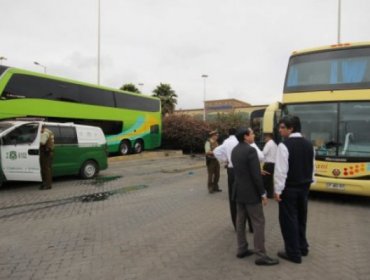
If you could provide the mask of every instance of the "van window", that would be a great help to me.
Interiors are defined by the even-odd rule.
[[[47,125],[46,128],[52,131],[54,135],[54,143],[57,144],[78,144],[76,131],[75,127],[69,127],[59,126]]]
[[[62,144],[76,144],[78,143],[76,131],[75,127],[60,127],[60,133],[61,131],[60,139]]]
[[[8,134],[3,137],[3,144],[6,145],[29,144],[33,143],[37,136],[38,128],[38,124],[34,123],[28,123],[16,128]]]

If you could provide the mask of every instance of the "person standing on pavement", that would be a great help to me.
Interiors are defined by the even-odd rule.
[[[235,136],[236,132],[236,128],[230,128],[228,132],[229,137],[219,146],[213,151],[215,157],[221,162],[226,162],[227,164],[228,187],[229,203],[231,218],[235,231],[236,229],[236,202],[232,198],[232,192],[234,181],[234,175],[233,166],[231,160],[231,154],[233,149],[239,142]],[[252,224],[249,217],[247,216],[249,227],[249,232],[253,232]]]
[[[298,263],[302,262],[302,256],[307,256],[309,251],[308,249],[309,245],[307,241],[306,233],[308,198],[309,189],[314,177],[314,148],[310,141],[302,137],[300,119],[295,116],[287,115],[280,120],[279,125],[279,131],[281,135],[285,140],[278,145],[274,174],[275,192],[275,199],[279,204],[279,220],[282,234],[286,250],[278,252],[278,256],[291,262]]]
[[[258,256],[254,262],[258,265],[274,265],[279,263],[278,259],[273,259],[267,256],[265,246],[265,220],[262,203],[264,206],[268,202],[262,180],[261,171],[256,149],[252,148],[248,143],[248,139],[250,136],[250,129],[243,129],[237,133],[238,144],[233,150],[231,154],[231,160],[233,165],[235,178],[233,193],[233,198],[237,206],[236,228],[237,232],[237,258],[243,258],[251,255],[254,253]],[[251,219],[254,231],[254,252],[249,250],[246,237],[245,226],[246,218],[247,212]]]
[[[219,192],[223,191],[220,189],[218,184],[220,176],[220,165],[213,153],[214,149],[218,146],[218,132],[216,130],[209,132],[209,137],[205,144],[206,163],[207,167],[208,179],[207,185],[208,183],[208,189],[209,193]]]
[[[277,146],[274,140],[273,139],[273,134],[271,133],[267,133],[263,136],[265,136],[265,141],[266,143],[262,151],[264,155],[264,162],[262,170],[263,179],[265,188],[267,192],[267,196],[268,198],[272,198],[274,197],[274,193],[273,178],[275,162],[276,158]]]
[[[40,150],[40,166],[41,172],[42,184],[40,187],[41,190],[46,189],[51,189],[52,187],[52,165],[54,149],[54,136],[53,132],[48,129],[43,125],[41,129]]]
[[[231,127],[228,132],[229,137],[219,146],[213,151],[215,157],[221,162],[226,162],[227,166],[228,186],[229,203],[231,218],[235,230],[236,228],[236,203],[232,199],[232,189],[234,181],[234,177],[233,166],[231,160],[231,153],[233,149],[238,143],[238,141],[235,135],[236,129]]]

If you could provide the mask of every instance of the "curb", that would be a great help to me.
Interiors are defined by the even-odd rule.
[[[161,151],[146,151],[139,154],[135,154],[122,156],[109,157],[108,159],[108,163],[118,162],[121,161],[136,160],[157,159],[171,157],[171,158],[178,157],[183,157],[184,155],[182,151],[180,150],[163,150]]]

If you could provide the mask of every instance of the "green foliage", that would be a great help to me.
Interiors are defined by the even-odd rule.
[[[221,143],[228,135],[228,130],[231,128],[249,127],[249,119],[245,114],[239,113],[218,113],[216,114],[208,114],[206,122],[188,115],[172,114],[163,118],[162,137],[162,147],[166,149],[180,149],[188,153],[204,153],[204,144],[210,131],[216,130],[220,133],[219,142]]]
[[[133,84],[131,83],[127,83],[129,84],[125,84],[119,89],[121,90],[135,93],[139,93],[139,94],[141,93],[139,89]]]
[[[160,84],[154,91],[153,89],[153,95],[151,96],[155,97],[160,98],[161,102],[162,112],[163,115],[170,114],[174,112],[176,104],[177,104],[177,97],[178,97],[175,92],[171,87],[169,84],[165,84],[161,83]]]
[[[186,152],[204,152],[204,145],[207,135],[210,130],[209,125],[202,120],[195,119],[190,116],[186,115],[175,115],[173,114],[163,118],[162,137],[162,147],[166,149],[180,149]]]
[[[221,141],[228,136],[228,130],[231,128],[235,128],[237,129],[243,127],[247,127],[249,126],[249,122],[243,114],[239,113],[216,113],[218,114],[211,117],[213,118],[208,118],[208,122],[211,128],[218,131],[220,135],[220,139]]]

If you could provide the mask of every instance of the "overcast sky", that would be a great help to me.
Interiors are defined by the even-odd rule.
[[[177,109],[202,108],[203,104],[203,83],[202,74],[207,74],[206,87],[206,100],[236,98],[255,105],[266,104],[280,100],[289,55],[295,50],[337,43],[337,0],[101,0],[101,85],[118,88],[125,83],[145,84],[137,87],[147,95],[160,83],[169,83],[178,95]],[[33,64],[34,60],[46,66],[49,74],[65,77],[97,84],[97,54],[98,0],[0,0],[0,55],[8,59],[2,63],[35,71],[44,71],[41,67]],[[370,41],[370,0],[342,0],[342,23],[341,34],[342,42]]]

